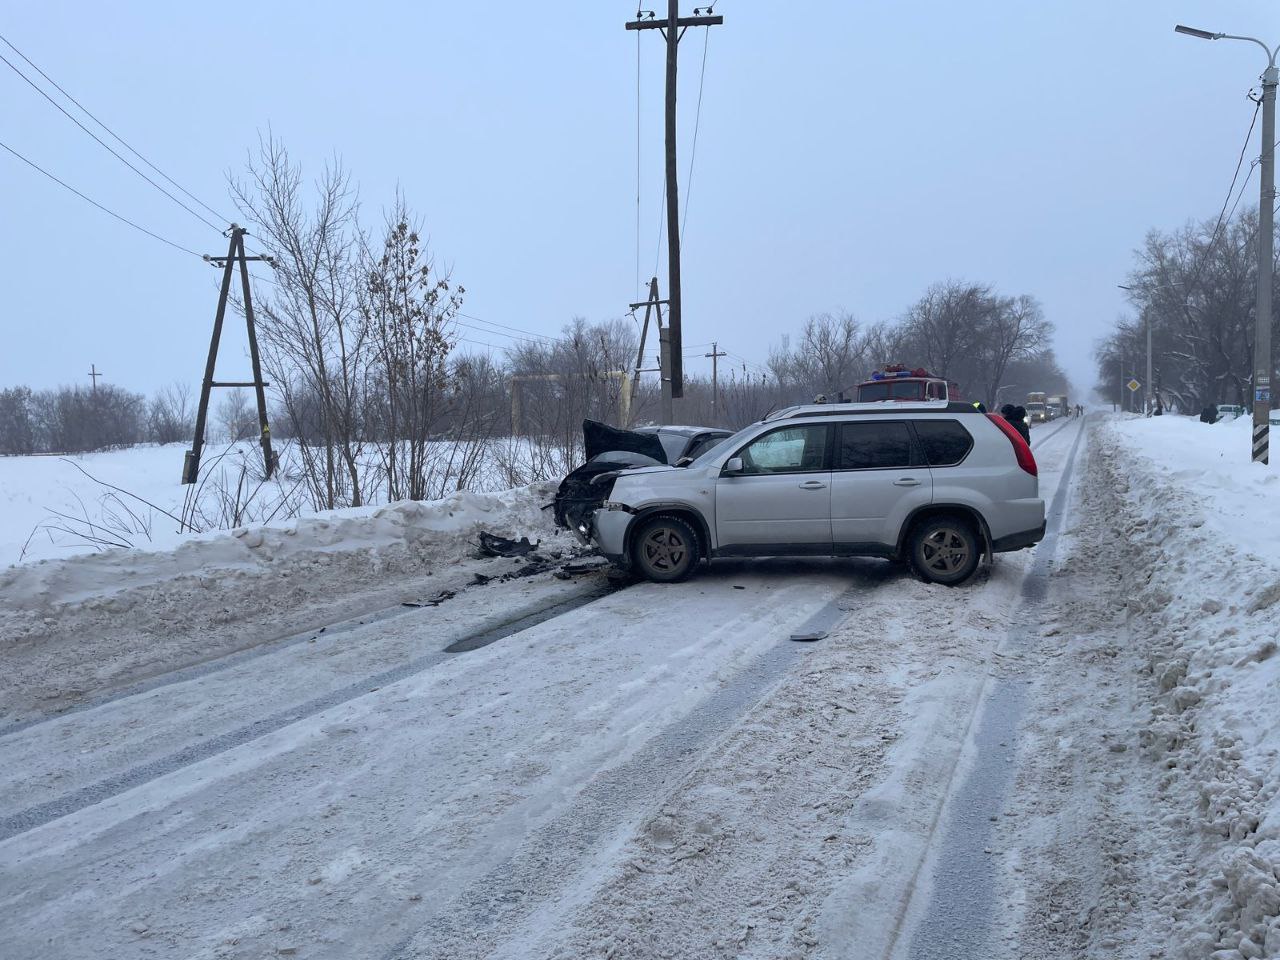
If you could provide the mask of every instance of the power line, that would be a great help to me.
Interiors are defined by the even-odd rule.
[[[209,221],[163,187],[121,155],[69,112],[1,53],[0,59],[52,105],[104,148],[143,179],[204,224],[219,232],[224,229]]]
[[[641,288],[640,281],[641,212],[641,62],[640,31],[636,31],[637,42],[636,55],[636,200],[635,223],[635,298],[639,301]],[[641,14],[638,9],[637,18]]]
[[[476,317],[459,311],[457,315],[486,325],[514,331],[518,333],[526,334],[532,337],[555,342],[563,341],[563,338],[540,334],[532,331]]]
[[[198,258],[201,256],[196,252],[155,233],[143,227],[131,220],[105,207],[44,169],[0,140],[0,147],[45,176],[103,212],[145,234],[174,248]]]
[[[686,179],[686,188],[685,205],[682,217],[680,231],[681,244],[683,243],[690,202],[692,186],[692,180],[700,120],[707,55],[710,33],[710,29],[704,29],[704,47],[700,72],[698,97],[695,115],[695,125],[692,140],[688,175]],[[713,4],[706,10],[711,11],[715,5]]]
[[[1208,248],[1211,249],[1216,242],[1218,233],[1221,229],[1225,219],[1229,219],[1226,214],[1227,207],[1231,200],[1256,123],[1261,104],[1255,101],[1255,109],[1240,152],[1230,185],[1216,224],[1209,241]],[[1252,174],[1253,165],[1252,164],[1248,175]],[[1246,185],[1249,180],[1246,176]],[[1242,185],[1241,195],[1244,189]]]
[[[190,199],[219,219],[230,223],[231,221],[192,194],[123,139],[53,79],[4,36],[0,34],[0,39],[43,78],[116,140],[148,166]]]

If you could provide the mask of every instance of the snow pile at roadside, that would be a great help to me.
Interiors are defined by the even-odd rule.
[[[538,538],[556,535],[550,510],[541,509],[553,499],[555,484],[542,483],[491,494],[460,492],[433,502],[403,501],[386,506],[354,508],[272,524],[198,535],[165,552],[118,549],[60,560],[46,560],[0,570],[0,595],[9,611],[41,611],[149,587],[180,578],[221,579],[283,569],[324,566],[325,555],[342,555],[345,566],[355,554],[372,569],[401,569],[419,562],[435,565],[469,555],[480,529],[506,536]]]
[[[1183,866],[1183,876],[1171,876],[1159,907],[1174,923],[1170,933],[1171,956],[1225,960],[1280,956],[1280,655],[1280,559],[1273,552],[1280,535],[1280,469],[1249,463],[1249,421],[1207,425],[1187,417],[1114,421],[1104,426],[1104,447],[1127,500],[1120,535],[1130,540],[1135,562],[1128,614],[1130,635],[1148,644],[1150,713],[1139,735],[1146,756],[1161,767],[1157,788],[1170,843],[1151,857]],[[1190,849],[1173,849],[1187,834],[1197,838]]]

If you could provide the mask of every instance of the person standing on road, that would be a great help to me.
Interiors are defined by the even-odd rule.
[[[1026,421],[1026,411],[1024,407],[1020,406],[1013,407],[1012,415],[1008,417],[1009,421],[1029,445],[1031,441],[1029,427]]]

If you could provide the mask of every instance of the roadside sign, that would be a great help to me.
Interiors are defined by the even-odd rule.
[[[1126,385],[1131,392],[1137,392],[1141,387],[1141,383],[1135,379],[1130,379]]]

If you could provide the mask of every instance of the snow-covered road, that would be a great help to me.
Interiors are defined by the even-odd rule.
[[[976,762],[964,754],[971,726],[996,678],[1013,676],[1021,653],[1007,648],[1035,551],[999,557],[993,569],[958,591],[931,587],[880,561],[722,562],[682,586],[637,585],[599,597],[600,583],[528,579],[469,588],[447,603],[331,633],[300,637],[122,687],[113,673],[109,689],[62,716],[25,715],[0,736],[0,917],[6,957],[525,957],[882,956],[927,916],[933,863],[948,828],[947,804]],[[1036,429],[1043,495],[1052,501],[1073,454],[1088,446],[1078,422]],[[467,653],[444,652],[454,642],[548,608],[558,615]],[[829,637],[815,644],[792,644],[789,633],[833,604],[849,613]],[[1079,563],[1075,536],[1059,544],[1055,565]]]

